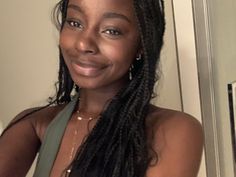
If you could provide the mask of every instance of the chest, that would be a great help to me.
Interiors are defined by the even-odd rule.
[[[71,120],[69,121],[62,138],[60,146],[55,160],[50,174],[50,177],[66,176],[67,171],[71,168],[70,167],[71,163],[75,157],[77,152],[78,152],[81,145],[86,139],[86,138],[96,123],[96,120],[78,120],[76,116],[72,116]]]

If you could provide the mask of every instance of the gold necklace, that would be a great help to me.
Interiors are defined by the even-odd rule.
[[[73,160],[75,153],[76,149],[75,148],[75,138],[78,134],[78,130],[77,129],[74,131],[74,135],[72,141],[73,142],[72,147],[70,154],[70,161]],[[80,111],[78,110],[76,111],[77,115],[78,113],[77,120],[82,121],[89,121],[97,119],[101,117],[101,114],[97,114],[99,115],[95,117],[91,117],[85,118],[81,116],[80,115]],[[71,173],[72,167],[70,166],[66,171],[66,176],[67,176]]]
[[[101,116],[99,113],[98,116],[94,117],[91,117],[85,118],[81,116],[80,117],[80,112],[78,109],[76,112],[78,115],[77,120],[82,121],[82,120],[87,121],[89,121],[100,118]]]

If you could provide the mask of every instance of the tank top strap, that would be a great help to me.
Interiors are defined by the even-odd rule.
[[[56,116],[48,126],[43,140],[41,145],[35,171],[33,177],[49,177],[52,167],[57,155],[62,138],[68,122],[73,112],[77,102],[79,95],[78,97],[78,93],[72,100],[72,101],[68,103],[64,109]]]

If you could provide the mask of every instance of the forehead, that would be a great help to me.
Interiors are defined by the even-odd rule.
[[[72,4],[77,5],[81,8],[86,11],[93,12],[106,11],[110,11],[121,12],[127,14],[132,14],[134,13],[133,0],[69,0],[69,4]]]

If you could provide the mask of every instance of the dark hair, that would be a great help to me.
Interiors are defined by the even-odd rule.
[[[72,170],[69,176],[74,177],[78,176],[83,177],[144,177],[151,158],[148,149],[145,121],[148,111],[149,103],[153,93],[153,90],[156,79],[156,66],[158,65],[165,27],[164,10],[164,5],[163,0],[133,0],[137,19],[141,36],[141,44],[143,52],[142,59],[133,63],[134,67],[132,71],[133,78],[126,87],[121,90],[111,101],[99,120],[84,142],[81,146],[74,161],[71,163]],[[71,99],[71,94],[75,85],[70,75],[60,50],[59,84],[56,99],[57,104],[68,103]],[[55,9],[56,18],[55,21],[58,22],[60,31],[62,29],[66,18],[68,0],[61,0],[57,5]],[[76,92],[80,92],[77,86]]]

